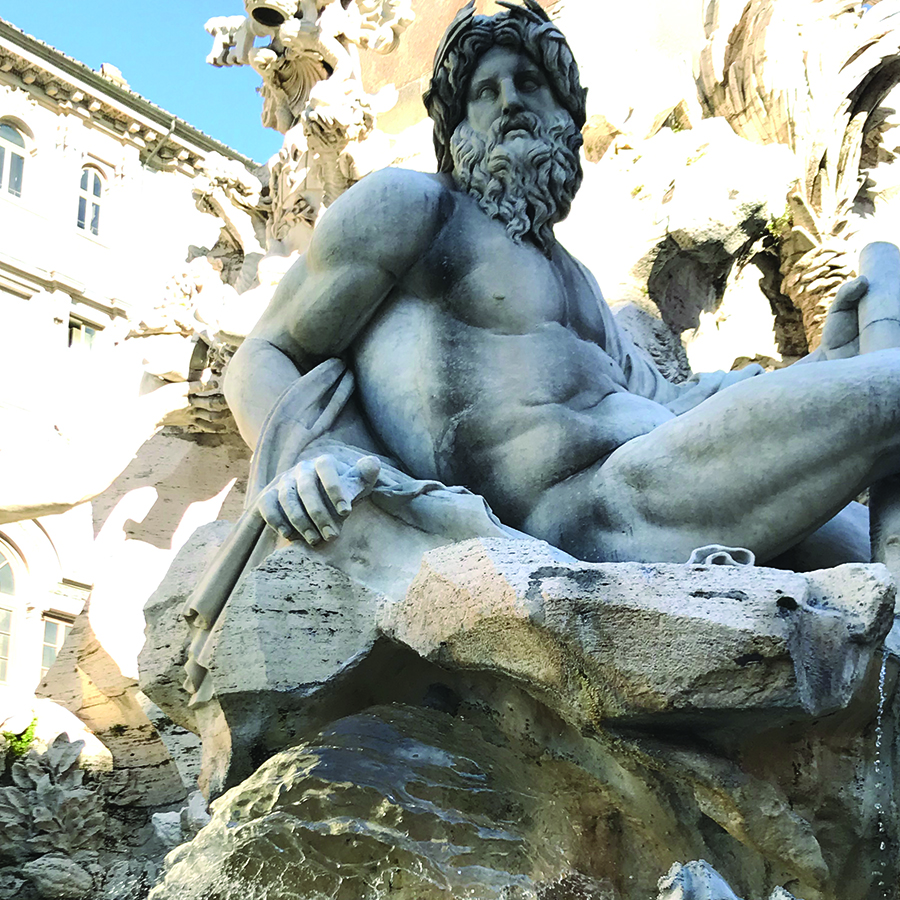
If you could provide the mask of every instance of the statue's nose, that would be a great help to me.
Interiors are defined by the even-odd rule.
[[[501,82],[500,89],[500,95],[503,112],[520,111],[523,107],[522,98],[513,80],[511,79],[505,79]]]

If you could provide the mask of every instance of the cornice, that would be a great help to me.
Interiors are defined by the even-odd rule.
[[[51,293],[57,291],[67,294],[73,302],[85,305],[99,311],[111,319],[128,316],[128,306],[120,301],[98,295],[76,280],[57,270],[47,270],[10,256],[0,251],[0,285],[15,294],[26,297],[41,289]]]
[[[62,113],[77,115],[119,138],[124,143],[137,147],[143,162],[157,169],[177,169],[189,175],[194,174],[196,163],[212,153],[218,153],[243,164],[252,170],[258,168],[258,163],[218,141],[132,91],[20,30],[5,20],[0,19],[0,78],[32,94],[37,100],[55,107]]]

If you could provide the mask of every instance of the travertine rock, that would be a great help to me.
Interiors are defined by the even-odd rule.
[[[157,863],[149,859],[131,858],[117,860],[105,868],[102,889],[97,895],[96,900],[144,900],[151,885],[155,882],[159,867]]]
[[[161,812],[152,814],[152,823],[156,836],[167,849],[171,849],[182,843],[184,839],[181,826],[180,813],[175,811]]]
[[[0,722],[0,731],[18,735],[23,733],[36,719],[33,747],[39,752],[45,752],[60,734],[65,734],[70,741],[80,743],[82,747],[78,760],[79,768],[89,771],[102,772],[110,771],[113,766],[111,753],[104,745],[77,717],[54,701],[47,699],[37,699],[27,702],[18,694],[5,687],[0,687],[0,706],[6,715]]]
[[[560,564],[535,545],[491,539],[464,543],[429,552],[404,601],[386,608],[380,626],[391,636],[444,667],[502,672],[574,721],[586,725],[608,719],[644,718],[649,714],[781,710],[795,714],[820,715],[845,707],[864,681],[875,649],[892,624],[894,584],[881,566],[847,566],[803,575],[762,568],[631,564]]]
[[[820,899],[868,898],[865,883],[842,877],[845,859],[837,859],[831,876],[818,847],[836,843],[829,827],[812,830],[776,786],[754,779],[695,740],[696,755],[717,772],[705,786],[671,752],[672,742],[649,748],[644,740],[585,733],[560,721],[509,684],[482,682],[455,714],[401,704],[373,707],[310,733],[302,744],[271,757],[254,775],[214,803],[211,825],[167,857],[167,875],[151,896],[156,900],[201,900],[213,895],[228,900],[262,900],[274,889],[292,897],[325,896],[444,900],[645,900],[654,895],[660,872],[671,870],[660,886],[662,900],[734,900],[738,897],[788,899],[774,887],[796,883],[798,896]],[[676,859],[714,859],[722,877],[701,861],[671,869]],[[805,846],[819,861],[796,852]],[[842,854],[860,853],[843,844]]]
[[[735,284],[741,266],[746,264],[749,247],[767,234],[766,223],[783,212],[785,194],[793,179],[793,155],[783,146],[760,147],[735,135],[721,118],[701,121],[692,131],[674,132],[666,128],[655,136],[585,167],[585,180],[569,216],[555,230],[565,247],[589,265],[617,314],[622,304],[637,305],[662,318],[665,327],[683,342],[695,372],[730,368],[735,356],[775,353],[770,306],[756,283]],[[619,319],[642,347],[662,350],[663,366],[681,351],[631,328],[636,323]],[[604,229],[602,249],[597,242],[596,216],[599,208],[617,227]]]
[[[48,855],[23,865],[22,870],[30,878],[38,892],[39,896],[48,900],[80,900],[88,895],[93,886],[93,880],[88,872],[70,858]]]
[[[676,863],[664,878],[660,879],[658,900],[740,900],[716,871],[704,860],[698,860],[683,865]],[[783,887],[775,887],[768,900],[796,900]]]
[[[712,867],[704,859],[684,864],[674,864],[666,876],[660,879],[658,900],[740,900]]]
[[[220,642],[211,661],[216,698],[197,710],[206,745],[206,788],[217,793],[257,759],[278,754],[213,806],[213,823],[175,853],[157,897],[255,897],[288,880],[294,889],[321,877],[350,891],[349,861],[371,883],[413,900],[429,897],[445,855],[435,861],[434,848],[459,839],[460,809],[500,822],[488,799],[498,794],[519,805],[502,829],[512,843],[501,866],[490,843],[466,854],[482,874],[440,896],[483,899],[517,885],[524,900],[563,897],[573,867],[589,873],[585,898],[645,900],[674,859],[710,859],[737,897],[764,898],[779,884],[798,884],[797,895],[822,900],[864,900],[877,877],[871,855],[890,792],[873,781],[874,740],[863,725],[876,719],[878,671],[871,654],[890,626],[893,589],[882,567],[850,566],[804,575],[745,566],[567,564],[538,542],[489,539],[429,551],[405,600],[380,607],[380,629],[416,652],[379,638],[374,624],[379,599],[296,544],[276,552],[236,590],[213,637]],[[451,748],[461,746],[484,780],[474,798]],[[418,758],[426,766],[428,787],[411,791],[408,768]],[[387,852],[413,831],[419,838],[399,854]],[[409,821],[395,807],[407,793],[413,797]],[[181,834],[170,816],[170,844],[187,835],[181,815]],[[894,763],[881,756],[881,772],[892,772]],[[453,841],[442,829],[456,822]],[[245,868],[248,853],[261,867]]]
[[[127,790],[129,803],[134,801],[133,790],[137,790],[146,806],[162,805],[181,799],[185,793],[179,773],[160,738],[141,707],[135,680],[122,674],[106,647],[101,644],[91,625],[89,607],[76,620],[70,636],[41,687],[42,692],[53,694],[59,703],[78,714],[109,750],[123,790]]]
[[[305,548],[294,544],[274,553],[260,567],[248,572],[231,597],[223,621],[213,630],[206,647],[209,675],[215,687],[215,699],[197,707],[197,725],[203,744],[202,789],[213,796],[252,773],[254,760],[290,744],[290,737],[318,716],[340,690],[346,677],[368,654],[376,641],[376,608],[381,596],[333,567],[313,559]]]
[[[113,489],[93,502],[94,526],[99,532],[94,545],[99,574],[90,599],[39,689],[42,694],[49,695],[84,721],[112,753],[116,769],[141,792],[148,807],[176,802],[187,796],[182,776],[166,745],[171,734],[138,689],[138,658],[144,639],[143,607],[180,549],[196,529],[221,515],[230,516],[241,507],[247,450],[236,436],[205,435],[179,436],[163,434],[144,445],[133,462],[118,479]],[[184,741],[173,741],[175,755]],[[174,629],[179,625],[177,614],[170,620]],[[193,789],[195,778],[188,776],[189,789]]]
[[[159,812],[152,815],[152,826],[158,838],[167,849],[171,849],[196,836],[198,832],[210,822],[210,818],[206,800],[200,791],[195,791],[190,795],[188,804],[179,811]]]
[[[777,213],[783,292],[799,311],[810,350],[818,346],[825,316],[840,285],[855,272],[855,254],[865,241],[856,242],[854,233],[867,227],[865,220],[876,209],[878,182],[885,180],[875,167],[895,158],[884,138],[894,111],[886,97],[897,82],[895,64],[900,54],[900,37],[892,4],[856,4],[837,1],[777,3],[772,0],[752,0],[746,4],[715,0],[707,9],[707,44],[700,55],[698,87],[706,113],[725,118],[738,135],[760,144],[780,143],[794,150],[796,185],[791,189],[785,211]]]
[[[150,893],[153,900],[204,900],[211,896],[262,900],[272,888],[286,897],[389,897],[399,900],[536,899],[534,881],[553,878],[565,865],[555,839],[572,843],[577,830],[564,825],[552,842],[542,842],[533,818],[564,821],[565,808],[548,792],[535,762],[520,760],[525,769],[516,769],[516,753],[487,739],[478,729],[436,711],[399,706],[378,708],[340,720],[299,746],[272,757],[246,781],[215,802],[212,822],[191,842],[168,855],[166,879]],[[529,778],[515,777],[526,770]]]
[[[180,613],[189,595],[233,527],[231,522],[215,521],[204,525],[192,534],[175,558],[160,585],[149,598],[144,607],[147,637],[138,659],[141,690],[176,723],[195,732],[197,728],[193,712],[188,706],[189,696],[182,686],[190,629]]]
[[[10,868],[2,868],[0,871],[0,900],[16,900],[20,895],[20,891],[26,881],[16,869]]]
[[[136,696],[143,710],[168,752],[178,771],[186,791],[192,791],[196,789],[200,772],[201,758],[200,738],[194,732],[176,723],[170,718],[141,691]]]

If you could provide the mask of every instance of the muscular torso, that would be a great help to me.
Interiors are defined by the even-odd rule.
[[[662,405],[627,392],[630,374],[607,349],[610,339],[594,286],[568,254],[558,246],[549,260],[534,245],[512,243],[501,224],[489,220],[470,197],[452,194],[453,209],[440,233],[417,263],[405,273],[350,348],[363,405],[374,430],[413,475],[466,486],[484,495],[502,520],[514,525],[522,521],[545,489],[604,458],[624,442],[673,417]]]

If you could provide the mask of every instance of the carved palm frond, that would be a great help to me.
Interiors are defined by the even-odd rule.
[[[854,232],[854,205],[866,175],[860,171],[863,150],[873,143],[873,133],[884,125],[884,115],[878,112],[882,99],[900,79],[900,11],[894,3],[876,4],[864,13],[861,3],[836,0],[749,0],[730,30],[727,13],[737,10],[724,0],[711,0],[707,16],[707,43],[701,55],[698,83],[701,101],[707,114],[725,117],[737,134],[757,143],[783,143],[795,151],[798,179],[788,198],[789,224],[780,237],[782,289],[802,313],[809,346],[817,345],[822,321],[839,284],[854,271],[847,242]]]

